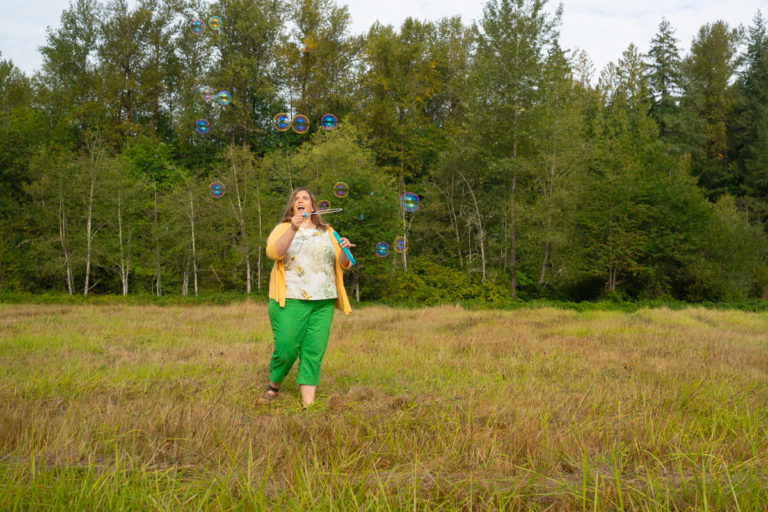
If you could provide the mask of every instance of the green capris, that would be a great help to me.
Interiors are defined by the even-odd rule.
[[[328,343],[333,316],[335,299],[315,300],[286,299],[284,309],[273,299],[269,299],[268,312],[274,338],[274,349],[270,363],[270,380],[275,383],[281,383],[292,367],[298,356],[299,360],[298,373],[296,383],[306,385],[318,385],[321,362]]]

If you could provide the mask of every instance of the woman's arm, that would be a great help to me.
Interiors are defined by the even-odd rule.
[[[294,228],[292,224],[274,243],[274,252],[277,257],[274,259],[281,259],[285,256],[296,233],[299,228]]]
[[[350,267],[351,263],[349,259],[343,250],[342,250],[340,254],[340,261],[343,268],[346,269]],[[356,247],[356,245],[351,243],[346,237],[341,237],[339,240],[339,244],[342,249],[345,248]]]
[[[287,227],[283,227],[287,224],[283,223],[274,228],[267,241],[266,253],[269,258],[273,260],[282,260],[287,252],[289,248],[294,236],[304,219],[302,215],[300,214],[291,217]]]

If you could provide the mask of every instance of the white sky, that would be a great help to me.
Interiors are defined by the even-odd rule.
[[[597,74],[608,62],[617,60],[630,43],[635,43],[644,53],[664,16],[676,31],[680,47],[685,53],[700,26],[721,19],[734,26],[740,24],[748,27],[759,8],[764,17],[768,17],[768,0],[656,0],[635,1],[617,0],[563,0],[564,9],[561,28],[561,47],[568,49],[584,49],[593,61]],[[14,3],[12,12],[0,17],[0,58],[11,61],[28,75],[40,68],[42,59],[37,47],[45,44],[46,27],[58,27],[61,13],[70,4],[69,0],[28,0]],[[398,27],[407,16],[423,20],[435,20],[446,16],[460,15],[465,25],[480,19],[485,2],[476,0],[336,0],[336,4],[348,6],[352,20],[352,33],[365,33],[375,20]],[[549,0],[549,5],[553,10],[558,2]]]

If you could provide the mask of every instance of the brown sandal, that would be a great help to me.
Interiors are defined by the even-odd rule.
[[[263,392],[258,401],[263,404],[267,404],[273,402],[278,396],[279,388],[275,388],[270,384],[268,384],[268,389]]]

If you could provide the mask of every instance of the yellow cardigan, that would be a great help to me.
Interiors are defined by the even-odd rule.
[[[279,303],[280,307],[285,307],[286,292],[285,271],[284,267],[283,256],[278,256],[275,246],[276,241],[291,227],[290,222],[283,222],[275,227],[270,234],[267,241],[266,251],[266,255],[275,262],[271,272],[269,288],[269,298],[274,300]],[[334,306],[347,314],[351,313],[351,308],[343,282],[343,269],[349,268],[352,265],[348,263],[346,267],[342,266],[340,259],[341,252],[341,248],[333,234],[330,225],[327,230],[335,251],[335,280],[337,291],[337,299]]]

